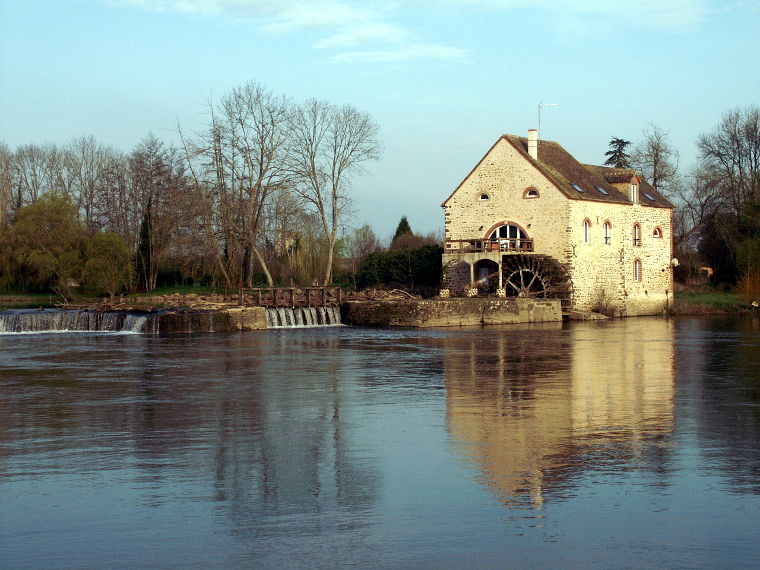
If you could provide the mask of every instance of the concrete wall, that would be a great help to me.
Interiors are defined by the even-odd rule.
[[[513,298],[503,299],[434,299],[418,301],[354,301],[346,303],[342,306],[342,323],[355,326],[392,327],[438,327],[506,324],[540,322],[556,322],[562,320],[560,301],[554,300],[534,300]]]

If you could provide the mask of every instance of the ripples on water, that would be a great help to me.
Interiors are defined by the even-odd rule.
[[[754,542],[760,527],[760,361],[758,319],[637,319],[601,323],[429,331],[328,328],[208,335],[0,335],[0,568],[182,567],[565,567],[746,567],[754,564]]]

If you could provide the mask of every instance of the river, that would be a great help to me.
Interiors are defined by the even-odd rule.
[[[760,518],[760,318],[694,317],[675,319],[639,318],[601,322],[438,330],[383,330],[337,327],[280,329],[257,332],[166,336],[106,333],[0,334],[0,568],[410,568],[735,568],[756,566]]]

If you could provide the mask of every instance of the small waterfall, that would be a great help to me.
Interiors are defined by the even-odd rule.
[[[60,332],[130,332],[135,333],[150,332],[145,330],[153,315],[127,313],[122,311],[68,310],[45,309],[41,310],[30,310],[12,310],[0,312],[0,333]]]
[[[336,306],[324,306],[322,307],[285,307],[267,308],[267,323],[269,328],[298,327],[327,326],[341,325],[340,312],[340,308]]]

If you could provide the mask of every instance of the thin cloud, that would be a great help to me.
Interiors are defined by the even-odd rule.
[[[387,50],[365,51],[357,51],[338,54],[332,57],[332,61],[353,63],[360,62],[400,62],[418,59],[428,59],[465,60],[469,52],[465,50],[446,46],[430,45],[409,45]]]
[[[348,27],[328,38],[318,41],[314,47],[321,49],[346,48],[355,47],[361,45],[382,43],[387,44],[400,44],[408,40],[410,35],[408,31],[401,27],[395,24],[378,23],[369,23]]]
[[[263,26],[263,30],[279,33],[292,33],[309,29],[339,29],[366,25],[377,21],[378,17],[375,12],[354,6],[345,2],[295,3],[286,3],[270,22]]]
[[[402,0],[404,5],[408,6],[438,8],[444,6],[448,8],[499,12],[515,9],[533,9],[537,8],[560,13],[589,16],[600,16],[621,22],[627,26],[648,27],[663,29],[680,29],[691,28],[703,22],[710,11],[709,0],[628,0],[624,1],[604,0]]]
[[[397,0],[392,3],[367,0],[106,0],[100,0],[156,11],[175,11],[199,16],[216,17],[255,22],[263,32],[273,34],[316,33],[313,48],[337,52],[329,59],[340,62],[396,62],[417,59],[437,59],[464,60],[468,51],[456,47],[426,43],[422,37],[397,22],[405,8],[439,10],[443,7],[453,11],[480,12],[506,12],[517,9],[536,9],[575,17],[602,18],[614,26],[641,27],[678,31],[693,28],[706,18],[709,0],[629,0],[622,2],[607,0]]]

